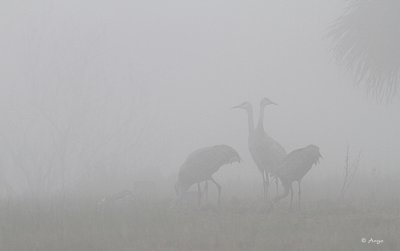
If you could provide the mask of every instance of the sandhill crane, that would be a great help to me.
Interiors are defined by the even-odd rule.
[[[248,144],[249,150],[253,159],[261,173],[263,182],[264,194],[264,200],[267,201],[268,197],[269,178],[268,174],[276,168],[279,163],[283,160],[286,155],[286,152],[283,147],[265,132],[263,123],[264,117],[264,110],[267,105],[276,104],[267,98],[263,98],[260,103],[260,116],[258,124],[256,129],[254,129],[253,112],[252,107],[250,103],[246,102],[232,108],[240,108],[246,110],[248,114],[248,123],[249,131]]]
[[[200,206],[201,200],[201,190],[200,183],[209,180],[215,184],[218,190],[218,203],[220,203],[221,191],[221,186],[213,179],[212,175],[219,170],[220,167],[226,164],[230,164],[234,162],[240,162],[240,156],[232,147],[225,145],[214,145],[216,146],[207,147],[199,149],[190,154],[182,165],[179,172],[177,184],[175,184],[175,188],[178,198],[177,203],[183,198],[183,194],[194,184],[197,184],[198,192],[198,203]]]
[[[279,168],[273,172],[273,175],[279,178],[284,188],[284,193],[275,197],[273,202],[275,203],[282,199],[286,197],[290,191],[291,195],[290,204],[290,208],[292,207],[293,193],[292,183],[297,180],[298,184],[298,206],[300,209],[301,195],[301,181],[305,174],[310,170],[312,166],[319,163],[319,160],[322,156],[319,151],[319,147],[313,145],[309,145],[305,147],[295,150],[288,154],[281,164]]]
[[[268,190],[269,180],[268,174],[275,170],[278,166],[283,160],[286,156],[286,152],[284,148],[276,141],[265,132],[264,127],[264,110],[267,105],[275,105],[277,104],[264,97],[260,102],[260,112],[258,124],[255,130],[256,139],[257,145],[256,149],[257,155],[264,168],[264,174],[266,182],[266,186],[267,194],[268,196]],[[277,193],[278,191],[278,180],[276,180]]]

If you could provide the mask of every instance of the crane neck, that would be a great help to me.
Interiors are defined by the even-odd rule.
[[[265,106],[260,106],[259,115],[259,119],[258,123],[257,128],[262,129],[264,129],[264,112]]]
[[[249,135],[253,133],[254,131],[254,123],[253,112],[253,108],[251,107],[247,110],[248,116],[248,125]]]

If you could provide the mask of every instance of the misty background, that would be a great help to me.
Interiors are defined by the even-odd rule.
[[[399,97],[395,95],[386,102],[364,87],[370,73],[397,85],[396,78],[385,73],[398,74],[395,43],[385,46],[384,32],[388,31],[396,42],[399,29],[395,24],[382,32],[382,37],[367,40],[377,46],[369,52],[369,44],[361,43],[360,52],[342,66],[335,58],[346,55],[358,41],[340,41],[353,19],[346,19],[336,32],[336,51],[329,34],[334,24],[347,10],[349,1],[338,0],[236,1],[217,0],[193,1],[174,0],[168,1],[86,1],[18,0],[0,1],[0,250],[259,250],[268,247],[274,250],[325,250],[338,244],[348,250],[360,249],[360,237],[382,239],[389,251],[397,248],[400,169],[400,131]],[[262,181],[248,150],[247,114],[231,107],[247,101],[253,104],[255,123],[259,122],[259,102],[265,96],[279,105],[265,108],[264,130],[282,145],[288,152],[312,144],[318,145],[324,158],[318,166],[312,168],[303,180],[304,212],[287,213],[280,207],[270,216],[264,213]],[[237,150],[242,159],[241,163],[222,167],[214,177],[223,187],[221,207],[211,205],[183,213],[168,208],[175,197],[174,187],[180,167],[190,153],[199,148],[226,143]],[[134,194],[133,204],[116,203],[102,213],[97,210],[100,199],[127,189]],[[343,182],[347,156],[352,164],[356,162],[360,155],[359,167],[345,197],[347,205],[337,203]],[[365,47],[372,59],[377,55],[378,63],[360,73],[358,84],[351,72],[343,69],[364,60]],[[396,2],[387,0],[381,5],[387,7]],[[386,59],[393,63],[386,72]],[[270,196],[275,195],[275,188],[271,185]],[[215,199],[215,187],[209,189]],[[369,17],[371,6],[363,17]]]
[[[79,182],[83,187],[89,178],[107,175],[107,182],[116,182],[127,175],[126,186],[132,186],[134,180],[163,178],[173,180],[180,165],[188,154],[199,147],[223,143],[234,146],[245,160],[242,166],[224,174],[232,177],[260,178],[247,149],[247,119],[245,114],[229,108],[244,101],[250,101],[255,109],[255,118],[257,123],[259,101],[265,96],[276,102],[279,106],[267,108],[265,118],[266,131],[280,142],[288,151],[312,143],[319,146],[325,158],[321,166],[309,175],[318,181],[341,175],[346,145],[362,152],[360,173],[376,168],[389,178],[400,177],[398,169],[400,144],[399,135],[400,121],[398,98],[389,105],[380,104],[366,92],[354,86],[350,77],[342,72],[332,59],[325,34],[328,27],[344,8],[343,1],[309,1],[253,1],[246,3],[239,1],[156,1],[146,2],[70,1],[66,2],[46,1],[6,1],[1,4],[1,99],[1,181],[23,195],[34,186],[45,186],[49,189],[60,189],[63,184],[73,190]]]

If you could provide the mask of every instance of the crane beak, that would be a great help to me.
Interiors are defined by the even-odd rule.
[[[236,162],[240,163],[241,161],[240,157],[234,157],[236,158],[232,159],[230,163],[231,163],[231,164]]]
[[[319,152],[317,162],[315,163],[319,164],[320,163],[320,159],[323,159],[323,157]]]

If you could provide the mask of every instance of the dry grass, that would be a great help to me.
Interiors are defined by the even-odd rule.
[[[287,206],[284,202],[271,213],[267,213],[262,205],[253,201],[232,200],[218,207],[212,204],[200,208],[184,209],[168,209],[170,204],[169,200],[148,200],[140,199],[132,203],[122,203],[98,210],[94,201],[70,201],[69,206],[64,210],[62,203],[39,204],[35,207],[28,206],[26,202],[3,204],[1,208],[0,231],[0,251],[47,251],[68,250],[72,251],[89,250],[103,251],[116,250],[229,250],[342,250],[400,250],[400,214],[396,205],[376,207],[358,206],[339,206],[327,201],[305,202],[306,206],[301,212],[295,210],[289,213]],[[361,243],[361,237],[385,240],[381,245]]]

